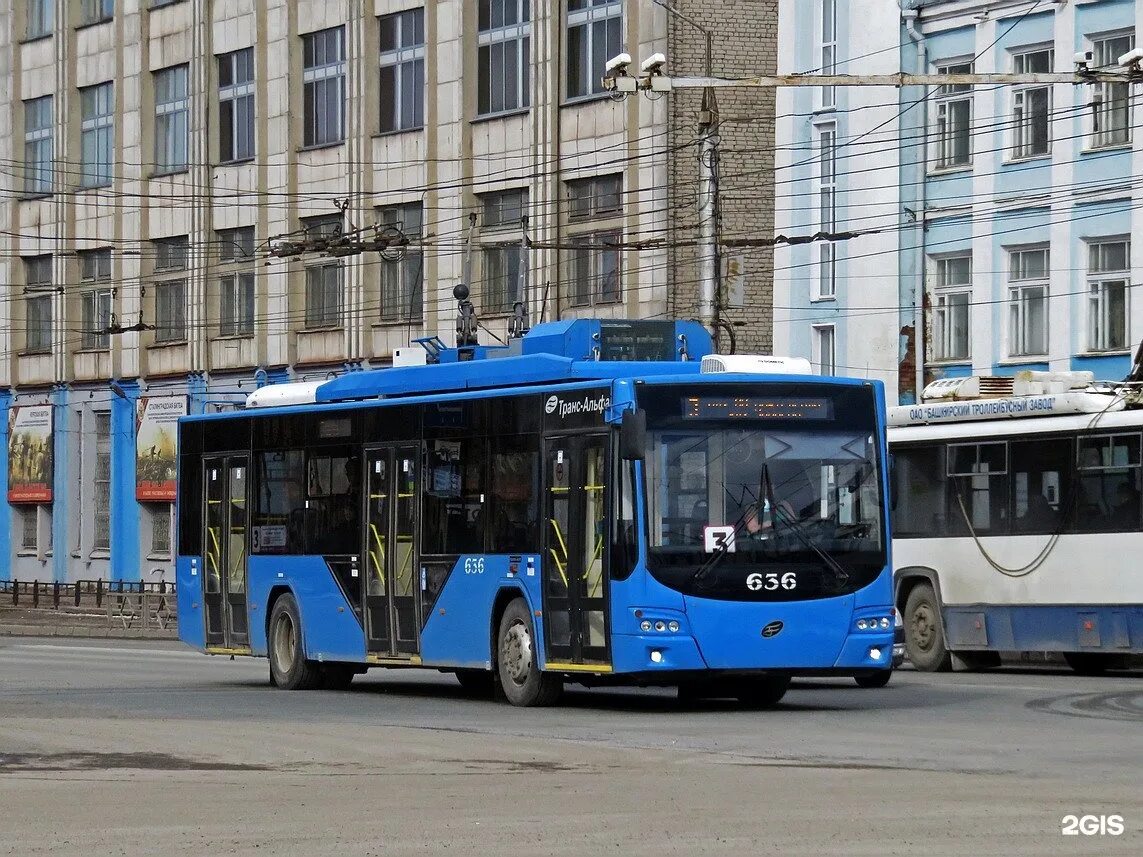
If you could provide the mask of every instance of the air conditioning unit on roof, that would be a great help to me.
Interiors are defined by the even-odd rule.
[[[702,358],[700,369],[701,374],[737,373],[748,374],[803,375],[814,374],[809,360],[802,358],[762,355],[739,355],[709,355]]]

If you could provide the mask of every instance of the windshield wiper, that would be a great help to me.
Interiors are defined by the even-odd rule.
[[[694,584],[701,584],[707,576],[725,557],[730,551],[746,521],[750,513],[749,507],[735,523],[733,531],[730,538],[725,539],[715,550],[709,558],[693,573],[690,581]]]
[[[839,561],[815,543],[805,532],[800,523],[775,502],[773,487],[767,464],[763,464],[761,473],[760,488],[775,522],[780,522],[790,529],[804,546],[814,553],[833,574],[836,585],[843,589],[849,581],[849,574]]]

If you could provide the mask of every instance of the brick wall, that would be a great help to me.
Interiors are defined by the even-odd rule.
[[[723,239],[772,237],[774,229],[774,91],[770,89],[725,89],[717,91],[721,144],[720,176],[721,208],[720,233]],[[777,73],[778,0],[674,0],[675,7],[713,33],[713,73],[718,78]],[[719,298],[722,317],[734,324],[739,352],[770,353],[773,343],[773,254],[770,248],[725,251],[724,256],[741,257],[745,287],[744,307],[730,307],[727,281],[720,281]],[[669,164],[671,244],[698,239],[698,146],[689,146],[674,152]],[[673,248],[668,311],[681,318],[697,317],[699,310],[698,270],[694,246]],[[668,72],[674,75],[700,75],[705,73],[705,40],[693,26],[671,15],[669,29]],[[672,150],[696,139],[702,90],[691,90],[672,93],[669,115]],[[721,351],[730,350],[724,333],[720,340]]]

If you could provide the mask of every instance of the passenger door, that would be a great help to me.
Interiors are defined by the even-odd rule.
[[[247,551],[246,547],[248,459],[247,455],[210,456],[204,460],[205,505],[204,524],[204,559],[203,596],[206,609],[206,646],[230,649],[249,649],[247,602]]]
[[[364,578],[365,626],[368,652],[380,657],[403,657],[415,654],[419,651],[419,623],[417,589],[417,570],[419,566],[416,547],[415,514],[418,493],[419,447],[414,445],[389,445],[366,450],[366,511],[363,536],[366,573]]]
[[[551,438],[546,441],[545,462],[544,622],[548,661],[568,665],[606,665],[610,663],[607,621],[608,504],[610,493],[606,487],[608,434],[593,434]]]

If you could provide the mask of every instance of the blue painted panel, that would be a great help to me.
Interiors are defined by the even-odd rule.
[[[1086,36],[1120,30],[1133,30],[1135,25],[1135,0],[1100,0],[1100,2],[1075,6],[1075,52],[1088,49]]]
[[[962,57],[970,57],[976,54],[977,50],[975,45],[976,33],[975,27],[967,26],[927,35],[925,41],[931,63],[937,64],[947,59],[954,59]]]
[[[112,580],[136,581],[141,579],[140,534],[139,522],[140,510],[136,497],[135,469],[136,459],[135,437],[136,427],[136,402],[139,396],[139,384],[133,381],[119,380],[118,385],[126,393],[126,398],[112,397],[110,401],[111,421],[111,477],[110,494],[111,516],[111,543],[110,576]]]
[[[711,668],[730,669],[804,667],[808,668],[834,665],[842,651],[853,617],[854,595],[804,602],[766,603],[718,601],[686,596],[686,611],[704,659]],[[760,632],[764,626],[775,620],[783,622],[785,626],[782,632],[771,638],[763,638]]]
[[[505,588],[517,590],[528,602],[536,629],[537,639],[542,639],[543,627],[541,618],[534,615],[535,605],[540,604],[540,555],[525,555],[517,564],[517,573],[509,573],[510,557],[493,555],[481,556],[461,556],[450,574],[423,628],[421,639],[421,657],[426,665],[491,669],[492,608],[498,592]],[[471,573],[465,573],[466,560]]]
[[[205,648],[205,618],[203,605],[201,577],[197,570],[202,567],[202,559],[179,556],[176,561],[175,568],[179,639],[188,645],[201,650]]]
[[[854,603],[852,608],[856,611],[866,611],[871,608],[882,608],[889,609],[893,606],[892,558],[880,575],[868,585],[853,593]],[[813,602],[808,602],[807,606],[812,608]],[[890,496],[886,493],[882,496]]]
[[[1014,377],[1017,372],[1026,370],[1039,371],[1049,371],[1049,364],[1046,362],[1028,362],[1030,363],[1008,364],[997,364],[992,367],[991,374],[998,377]]]
[[[313,660],[328,660],[364,662],[366,653],[365,636],[361,625],[322,557],[294,556],[251,556],[248,562],[248,603],[258,607],[248,613],[251,649],[255,655],[266,654],[266,626],[270,592],[274,586],[287,586],[296,598],[301,616],[306,657]]]
[[[688,670],[703,670],[708,668],[694,639],[684,635],[664,634],[660,635],[650,634],[633,635],[617,634],[612,636],[612,648],[613,668],[615,673],[651,673],[659,671]],[[659,663],[651,660],[651,651],[658,651],[662,657]]]
[[[1126,377],[1130,370],[1132,363],[1132,356],[1124,354],[1125,355],[1108,355],[1090,356],[1076,355],[1071,358],[1071,371],[1092,371],[1097,380],[1120,380]]]
[[[0,473],[3,479],[4,500],[3,507],[4,513],[0,517],[0,580],[11,580],[12,552],[11,530],[12,526],[12,508],[7,502],[8,442],[9,413],[12,402],[11,390],[2,390],[0,394]]]
[[[893,639],[893,632],[886,633],[854,633],[846,636],[842,649],[833,667],[840,669],[885,668],[891,663]],[[875,648],[880,656],[875,660],[870,652]]]
[[[1143,605],[1016,606],[974,605],[970,607],[943,608],[943,617],[947,628],[984,617],[987,644],[974,646],[962,641],[960,648],[967,650],[1020,651],[1082,651],[1116,653],[1143,653]]]

